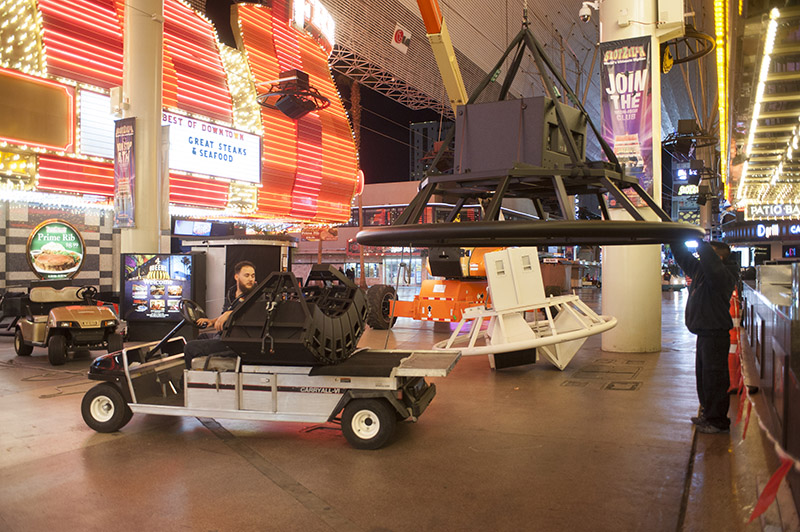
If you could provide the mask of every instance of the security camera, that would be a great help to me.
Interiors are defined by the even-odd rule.
[[[592,13],[592,9],[599,10],[599,7],[602,0],[598,0],[594,1],[585,1],[583,2],[578,14],[581,21],[587,23],[590,21]]]
[[[592,12],[585,1],[579,10],[579,17],[582,22],[587,23],[590,21]]]

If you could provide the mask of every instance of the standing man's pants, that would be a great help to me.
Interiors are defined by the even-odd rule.
[[[728,413],[730,401],[728,392],[729,384],[728,356],[730,344],[729,331],[716,331],[713,335],[697,335],[696,352],[696,369],[697,391],[704,418],[712,425],[721,429],[728,429],[730,424]]]

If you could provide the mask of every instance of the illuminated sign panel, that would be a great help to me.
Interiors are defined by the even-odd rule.
[[[332,17],[324,6],[317,0],[294,0],[292,11],[292,22],[295,27],[313,34],[318,33],[328,43],[323,43],[326,49],[331,50],[335,43],[334,39],[335,33],[335,24]]]
[[[0,140],[16,144],[22,144],[62,151],[74,151],[74,89],[56,83],[9,70],[0,69],[0,113],[4,118],[0,123]]]
[[[681,196],[690,195],[696,195],[699,193],[699,189],[698,185],[683,184],[678,187],[677,191],[677,195]]]
[[[763,205],[748,205],[745,214],[745,220],[760,220],[771,219],[775,220],[782,219],[800,219],[800,205],[796,204],[765,204]]]
[[[162,115],[162,125],[169,125],[169,161],[171,169],[260,184],[261,180],[261,138],[256,135],[165,111]]]
[[[281,72],[297,68],[309,74],[310,84],[332,102],[329,107],[307,115],[299,120],[293,120],[277,110],[262,108],[263,141],[262,184],[258,191],[258,211],[299,220],[312,220],[324,222],[349,220],[351,203],[356,184],[357,156],[350,124],[330,73],[327,52],[319,39],[296,30],[280,8],[274,13],[265,6],[249,4],[234,4],[234,13],[242,32],[242,40],[256,86],[279,78]]]
[[[113,159],[114,155],[113,137],[114,131],[114,117],[110,111],[110,100],[109,96],[85,90],[80,90],[80,117],[79,121],[80,133],[80,152],[86,155]]]
[[[32,231],[28,238],[26,246],[26,257],[31,270],[41,279],[47,280],[60,279],[71,279],[80,271],[86,250],[82,236],[76,227],[63,220],[52,219],[41,223]]]
[[[768,239],[779,235],[780,229],[779,225],[777,223],[772,225],[758,224],[756,227],[756,236],[759,238],[764,238]]]

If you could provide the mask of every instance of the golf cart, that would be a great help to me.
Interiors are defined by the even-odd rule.
[[[460,352],[407,351],[356,349],[356,345],[364,329],[367,307],[365,296],[352,281],[331,266],[316,265],[302,287],[291,272],[275,272],[253,289],[228,318],[220,339],[238,356],[211,356],[194,358],[187,370],[184,358],[185,339],[173,335],[186,323],[195,324],[206,314],[195,302],[182,299],[180,308],[184,319],[160,341],[143,344],[97,358],[90,367],[89,379],[104,381],[89,390],[82,400],[82,415],[87,425],[99,432],[113,432],[122,428],[135,413],[254,420],[318,423],[339,421],[346,440],[357,449],[378,449],[390,439],[398,420],[417,420],[435,396],[436,386],[425,381],[425,377],[447,376],[459,358]]]
[[[121,350],[123,346],[123,337],[116,332],[119,321],[110,308],[98,306],[96,301],[97,291],[93,285],[57,289],[50,287],[31,287],[25,306],[25,315],[16,322],[14,347],[18,356],[30,356],[34,347],[47,347],[49,360],[52,365],[62,365],[67,361],[69,356],[79,349],[107,349],[109,353]]]

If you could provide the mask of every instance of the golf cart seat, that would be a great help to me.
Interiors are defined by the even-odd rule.
[[[77,294],[81,287],[76,287],[70,286],[59,289],[46,286],[32,287],[28,295],[30,302],[28,306],[29,315],[34,317],[42,315],[46,315],[54,308],[71,304],[78,304],[83,302],[83,299],[78,297]]]
[[[73,287],[72,286],[59,289],[51,287],[34,287],[30,289],[29,298],[32,303],[75,303],[83,301],[77,295],[78,290],[82,287]]]

